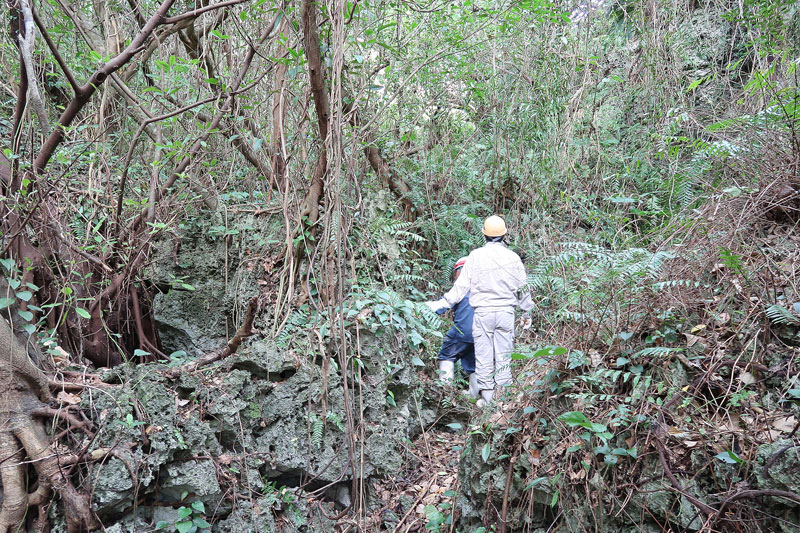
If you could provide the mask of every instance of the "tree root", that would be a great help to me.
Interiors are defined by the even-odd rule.
[[[66,420],[85,426],[85,422],[68,412],[44,407],[52,398],[48,380],[42,371],[30,360],[25,347],[15,336],[11,328],[4,320],[0,320],[0,390],[5,391],[0,401],[0,449],[0,478],[3,484],[3,501],[0,510],[0,533],[23,529],[28,508],[36,506],[43,506],[49,499],[53,489],[59,494],[62,500],[69,533],[87,531],[100,526],[92,512],[88,494],[75,489],[62,468],[66,460],[74,460],[74,456],[62,456],[55,451],[41,421],[33,416],[51,416],[54,412]],[[33,466],[38,476],[38,485],[32,494],[28,494],[27,471],[28,463]]]
[[[43,491],[42,499],[49,495],[49,486],[57,491],[63,502],[67,526],[70,533],[90,530],[98,527],[99,523],[91,510],[87,495],[78,491],[65,476],[61,467],[62,463],[58,454],[53,452],[43,425],[39,422],[29,419],[27,423],[14,431],[14,435],[22,444],[36,470],[39,477],[40,487],[47,486]]]
[[[15,530],[23,523],[28,507],[28,495],[25,488],[25,471],[23,463],[24,459],[23,449],[12,434],[4,430],[0,435],[0,449],[3,453],[3,461],[0,467],[0,478],[3,488],[2,508],[0,510],[0,532],[4,533]],[[10,450],[15,450],[10,454]]]

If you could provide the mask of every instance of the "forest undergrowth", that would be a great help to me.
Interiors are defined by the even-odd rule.
[[[3,497],[0,530],[79,531],[101,526],[118,531],[282,528],[288,531],[762,531],[800,528],[800,382],[800,234],[799,9],[786,0],[557,2],[545,0],[414,2],[355,1],[77,2],[6,1],[7,30],[0,45],[3,153],[0,159],[0,309],[22,336],[0,330],[0,376],[11,393],[0,404]],[[435,377],[435,356],[446,321],[427,312],[421,303],[449,287],[453,262],[481,244],[480,221],[494,212],[507,217],[511,246],[524,259],[535,304],[533,332],[520,332],[513,358],[517,383],[485,412]]]

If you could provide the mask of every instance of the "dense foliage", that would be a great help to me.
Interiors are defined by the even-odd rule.
[[[118,1],[7,0],[8,31],[0,42],[3,87],[0,233],[4,315],[39,344],[43,371],[162,362],[188,372],[228,356],[254,333],[322,368],[326,398],[329,373],[342,374],[346,413],[309,412],[310,441],[317,447],[328,424],[354,436],[364,420],[355,398],[364,373],[380,369],[389,385],[404,361],[423,374],[437,346],[443,322],[417,305],[448,287],[452,262],[479,244],[482,217],[499,212],[509,221],[512,245],[524,259],[536,303],[534,332],[520,336],[515,359],[518,383],[506,406],[506,420],[470,424],[483,463],[507,468],[509,485],[520,457],[530,455],[521,492],[506,491],[482,519],[505,531],[512,515],[532,530],[535,515],[576,530],[590,518],[583,506],[593,490],[610,494],[604,517],[623,513],[632,493],[622,480],[659,479],[686,502],[658,527],[759,529],[797,526],[799,495],[763,481],[760,447],[784,438],[793,451],[797,437],[800,294],[797,288],[797,223],[800,219],[800,154],[797,55],[800,50],[800,17],[794,2],[782,0],[635,2],[340,0]],[[225,248],[224,295],[206,294],[209,308],[231,319],[228,346],[201,358],[163,346],[153,308],[160,294],[209,290],[188,268],[163,275],[165,264],[178,264],[180,238],[198,233]],[[70,506],[83,506],[72,485],[84,480],[49,474],[48,482]],[[202,502],[183,508],[179,531],[210,527]],[[241,271],[259,275],[258,292],[228,296]],[[0,511],[0,528],[15,528],[33,502]],[[426,509],[428,529],[444,528],[455,515],[446,508]],[[781,519],[742,503],[766,498],[785,514]],[[75,531],[95,525],[88,514],[68,514],[68,526]],[[362,331],[380,340],[376,358],[363,356]],[[16,431],[1,429],[2,445],[30,448]],[[350,516],[367,524],[365,506],[350,505]],[[691,468],[713,480],[687,485]],[[544,503],[535,498],[544,485],[556,496]],[[5,406],[4,410],[29,416],[31,409]],[[391,387],[385,402],[397,406]]]

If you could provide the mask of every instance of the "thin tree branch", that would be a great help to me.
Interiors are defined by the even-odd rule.
[[[271,36],[280,15],[277,15],[262,33],[256,46],[251,47],[241,65],[239,72],[230,87],[230,91],[218,112],[214,116],[205,133],[194,142],[188,152],[174,168],[168,179],[157,193],[155,198],[156,202],[160,200],[168,189],[172,187],[181,175],[186,171],[194,156],[198,153],[208,137],[218,129],[220,123],[224,117],[232,108],[236,95],[247,90],[259,83],[264,76],[271,71],[272,66],[264,71],[254,82],[242,89],[239,89],[248,71],[257,52],[257,46],[261,45]],[[131,223],[129,229],[132,233],[138,229],[146,215],[146,209]]]
[[[173,24],[189,18],[194,18],[206,12],[225,7],[236,5],[244,2],[248,0],[229,0],[227,1],[218,3],[200,8],[178,15],[166,18],[164,22],[167,24]]]
[[[61,55],[38,15],[36,11],[33,11],[33,18],[43,37],[56,61],[67,79],[75,94],[79,91],[79,85],[74,76]]]
[[[63,140],[66,128],[70,126],[78,114],[85,106],[95,92],[105,81],[108,77],[131,60],[136,54],[142,50],[145,42],[149,39],[156,28],[164,23],[166,14],[175,0],[165,0],[159,7],[156,12],[124,50],[99,69],[94,72],[86,84],[78,88],[76,95],[59,118],[58,125],[46,140],[34,161],[33,170],[38,173],[44,170],[58,147]]]

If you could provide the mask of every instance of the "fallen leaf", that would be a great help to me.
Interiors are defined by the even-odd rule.
[[[691,448],[695,447],[698,443],[698,441],[686,440],[683,443],[685,447]]]
[[[690,433],[673,426],[670,426],[667,431],[673,437],[681,439],[685,439],[690,437]]]
[[[789,433],[794,430],[794,429],[797,424],[797,419],[793,416],[786,416],[773,421],[772,426],[776,429],[784,433]]]
[[[585,478],[586,477],[586,473],[585,469],[580,469],[576,472],[569,472],[569,476],[570,480],[581,480]]]
[[[95,461],[99,460],[103,458],[110,452],[111,448],[98,448],[90,452],[90,457]]]
[[[691,335],[692,334],[696,334],[705,330],[708,327],[704,324],[699,324],[695,326],[690,330]]]
[[[81,397],[78,395],[69,393],[62,390],[58,393],[57,398],[58,401],[63,404],[75,405],[81,403]]]
[[[688,333],[684,333],[685,338],[686,336],[687,342],[687,347],[691,347],[693,346],[702,340],[702,337],[696,336],[698,335],[693,335]]]
[[[750,373],[745,371],[741,371],[739,375],[739,379],[743,384],[748,385],[752,384],[756,382],[756,378]]]
[[[224,465],[228,465],[231,463],[232,459],[231,455],[227,454],[222,454],[218,456],[218,460],[220,464]]]
[[[541,461],[541,452],[536,448],[534,448],[529,450],[530,460],[531,464],[535,466],[539,465]]]

